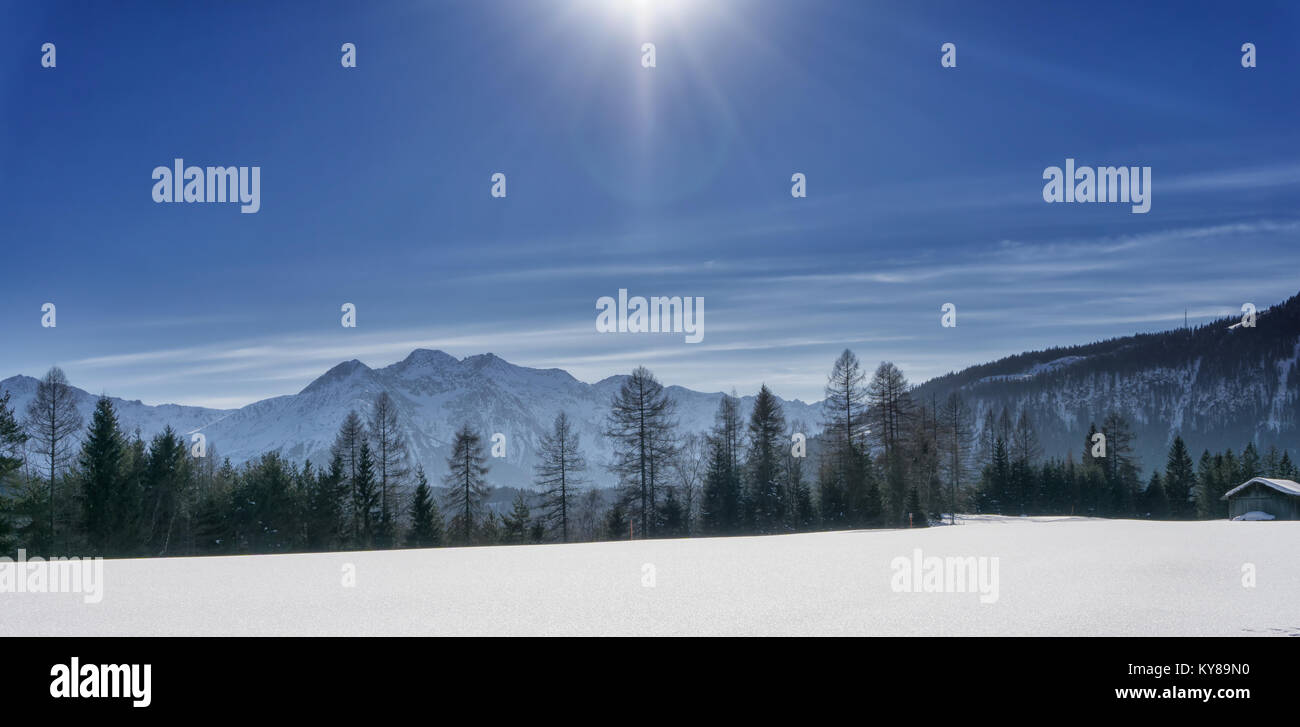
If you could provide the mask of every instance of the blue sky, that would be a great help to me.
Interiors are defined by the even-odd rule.
[[[5,3],[0,6],[0,261],[0,378],[61,365],[79,387],[147,402],[234,406],[299,389],[334,363],[354,357],[381,367],[422,346],[464,356],[491,351],[519,365],[563,368],[589,382],[645,364],[667,383],[748,393],[765,381],[786,398],[818,399],[833,357],[847,345],[869,365],[892,359],[914,382],[1020,351],[1161,329],[1232,313],[1247,301],[1264,308],[1300,291],[1300,130],[1297,126],[1300,6],[1294,3],[786,2],[593,0],[481,1],[422,3]],[[151,171],[179,156],[191,164],[261,166],[261,212],[246,215],[230,204],[154,204]],[[1126,204],[1045,204],[1042,171],[1070,157],[1082,165],[1152,166],[1152,211],[1133,215]],[[688,345],[679,334],[597,334],[595,301],[622,288],[638,295],[703,296],[705,340]],[[808,198],[791,198],[791,173],[807,174]],[[358,327],[340,327],[341,303],[358,305]],[[58,328],[40,327],[42,303],[58,305]],[[958,305],[958,327],[940,327],[940,305]],[[507,174],[507,198],[490,198],[492,173]],[[940,45],[957,44],[957,68],[940,67]],[[357,69],[340,67],[343,42],[357,44]],[[57,68],[40,67],[42,43],[57,44]],[[1258,68],[1241,68],[1242,43],[1257,45]],[[656,68],[642,68],[640,46],[656,43]]]

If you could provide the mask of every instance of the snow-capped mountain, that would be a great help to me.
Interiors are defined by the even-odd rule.
[[[400,362],[376,369],[356,360],[339,363],[296,394],[269,398],[232,411],[197,407],[155,406],[114,399],[123,430],[150,437],[169,424],[183,435],[201,431],[217,457],[239,463],[273,450],[294,461],[328,462],[328,451],[344,418],[354,409],[367,421],[375,397],[384,390],[394,399],[413,460],[423,464],[432,482],[439,483],[455,431],[465,422],[482,434],[487,448],[494,433],[505,434],[505,457],[490,460],[493,485],[530,486],[538,441],[562,410],[578,431],[589,466],[587,477],[595,484],[614,484],[603,466],[613,457],[609,441],[602,435],[611,400],[626,376],[614,376],[589,385],[558,369],[536,369],[513,365],[490,353],[460,359],[440,351],[417,349]],[[681,432],[703,432],[711,427],[722,393],[703,393],[677,386],[668,386]],[[21,415],[35,392],[36,379],[20,376],[0,381],[0,389],[13,392],[12,406]],[[800,420],[815,432],[820,421],[820,406],[795,400],[782,402],[788,420]],[[77,405],[88,423],[96,397],[77,389]],[[742,397],[741,410],[747,417],[753,396]]]
[[[1013,419],[1021,409],[1027,409],[1046,454],[1058,456],[1071,452],[1079,460],[1090,423],[1101,425],[1108,412],[1117,411],[1129,420],[1136,438],[1134,450],[1145,470],[1164,468],[1167,449],[1175,435],[1182,435],[1195,459],[1205,448],[1215,452],[1230,448],[1238,453],[1251,441],[1263,452],[1271,446],[1300,452],[1300,295],[1259,314],[1253,327],[1242,325],[1241,318],[1227,318],[1194,328],[1124,337],[1086,345],[1021,354],[928,381],[913,392],[916,401],[943,401],[951,391],[960,393],[976,413],[976,428],[982,426],[986,411],[1008,409]]]
[[[1090,423],[1101,425],[1108,412],[1117,411],[1129,420],[1136,439],[1134,449],[1144,468],[1163,467],[1165,452],[1174,435],[1181,434],[1196,457],[1202,449],[1239,451],[1252,440],[1262,451],[1273,445],[1300,453],[1300,300],[1300,295],[1259,314],[1255,327],[1236,325],[1238,319],[1226,319],[1196,328],[1125,337],[1085,345],[1021,354],[933,379],[912,391],[916,403],[942,402],[950,392],[959,392],[974,409],[976,428],[983,425],[985,412],[1028,410],[1046,455],[1081,454]],[[182,434],[202,432],[217,456],[239,463],[274,450],[293,460],[325,463],[339,425],[352,409],[367,419],[375,396],[385,390],[394,398],[413,459],[423,464],[434,484],[442,476],[454,431],[466,422],[490,444],[493,433],[505,434],[505,457],[491,460],[493,485],[529,487],[538,442],[558,412],[565,411],[580,435],[593,485],[614,484],[604,467],[613,453],[603,432],[610,402],[625,376],[614,376],[589,385],[558,369],[536,369],[513,365],[490,353],[459,359],[443,352],[420,349],[393,365],[374,369],[355,359],[336,365],[298,393],[262,400],[233,411],[172,405],[148,406],[138,401],[114,400],[123,429],[149,438],[169,425]],[[669,385],[681,434],[710,429],[721,395]],[[821,406],[796,400],[783,402],[787,422],[799,421],[810,437],[820,430]],[[19,417],[34,394],[37,381],[18,375],[0,382],[0,391],[10,390]],[[77,389],[77,405],[88,423],[96,397]],[[742,398],[742,413],[748,417],[752,396]]]
[[[111,397],[121,427],[128,435],[138,432],[146,439],[161,431],[169,425],[178,432],[191,432],[231,412],[218,409],[168,404],[160,405],[147,405],[138,400],[128,400]],[[10,405],[21,423],[25,415],[28,405],[35,396],[38,380],[30,376],[18,375],[0,381],[0,396],[7,392],[11,395]],[[74,403],[85,424],[89,424],[98,397],[76,387],[70,387]]]

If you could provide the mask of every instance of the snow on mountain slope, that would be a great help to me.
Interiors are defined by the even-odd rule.
[[[1300,635],[1300,578],[1295,578],[1294,554],[1300,547],[1300,522],[1169,522],[985,516],[949,527],[909,530],[844,531],[774,536],[254,556],[105,560],[102,601],[88,604],[81,594],[0,593],[0,636],[467,635],[852,635],[953,636],[958,635],[1167,636]],[[952,589],[948,592],[896,591],[896,558],[913,559],[918,548],[923,558],[997,558],[995,588]],[[1255,588],[1242,587],[1241,564],[1253,563],[1261,575]],[[343,587],[341,575],[346,564],[354,566],[356,587]],[[653,565],[653,586],[645,585],[646,564]]]
[[[1215,452],[1230,448],[1237,452],[1253,441],[1257,448],[1300,449],[1300,377],[1294,373],[1300,357],[1300,294],[1259,314],[1255,326],[1229,327],[1227,318],[1196,327],[1116,338],[1083,345],[1019,354],[936,378],[922,384],[912,394],[920,401],[943,401],[951,392],[959,393],[976,413],[975,427],[982,428],[986,413],[1007,410],[1013,419],[1024,409],[1032,420],[1045,455],[1081,457],[1090,423],[1101,427],[1109,412],[1119,412],[1129,421],[1134,435],[1134,453],[1145,470],[1164,466],[1168,446],[1180,434],[1195,457],[1205,449]]]
[[[560,411],[566,412],[577,430],[589,464],[588,476],[594,484],[614,484],[603,466],[612,458],[612,448],[603,434],[610,401],[626,376],[613,376],[593,384],[582,383],[561,369],[535,369],[514,365],[490,353],[458,359],[441,351],[418,349],[397,363],[376,370],[355,359],[336,365],[296,394],[269,398],[232,411],[167,405],[155,407],[114,399],[123,428],[150,437],[169,424],[180,433],[202,432],[215,455],[239,463],[274,450],[295,461],[328,462],[328,451],[343,420],[354,409],[367,421],[374,397],[386,390],[396,401],[401,425],[415,462],[422,462],[432,482],[439,482],[455,431],[466,422],[483,436],[487,447],[494,432],[506,435],[506,457],[490,460],[492,484],[529,487],[538,443]],[[669,385],[667,394],[676,401],[680,432],[703,432],[710,428],[722,393],[704,393]],[[16,377],[0,382],[0,390],[13,390],[15,410],[21,415],[35,392],[36,379]],[[783,402],[787,418],[802,420],[813,434],[819,428],[820,406],[793,401]],[[88,423],[95,397],[77,389],[78,405]],[[752,396],[742,398],[741,409],[747,416]]]
[[[111,396],[123,432],[130,434],[139,431],[144,438],[151,437],[169,425],[177,432],[183,434],[194,431],[236,411],[168,404],[154,406],[144,404],[138,400],[126,400]],[[21,422],[24,417],[29,403],[35,396],[38,380],[28,376],[18,375],[0,381],[0,393],[8,391],[11,395],[10,405]],[[72,386],[72,393],[76,407],[85,425],[89,425],[98,396]]]
[[[1047,362],[1034,364],[1022,373],[994,375],[982,378],[979,382],[1002,381],[1022,381],[1031,379],[1036,376],[1058,370],[1064,367],[1087,360],[1085,356],[1066,356]]]

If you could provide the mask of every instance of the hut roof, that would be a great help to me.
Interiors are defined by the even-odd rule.
[[[1226,499],[1253,484],[1257,483],[1291,496],[1300,496],[1300,484],[1291,480],[1259,477],[1255,477],[1245,483],[1234,488],[1225,493],[1221,499]]]

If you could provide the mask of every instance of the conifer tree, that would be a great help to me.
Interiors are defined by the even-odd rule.
[[[612,401],[605,434],[614,442],[614,459],[610,468],[618,477],[624,489],[624,500],[632,505],[643,537],[653,534],[656,490],[659,479],[667,478],[674,445],[673,435],[675,404],[649,370],[638,366],[622,384]]]
[[[1153,472],[1144,494],[1146,503],[1146,510],[1149,517],[1153,519],[1166,519],[1169,515],[1169,504],[1166,491],[1161,478],[1159,472]]]
[[[604,517],[604,538],[608,540],[624,540],[629,538],[629,528],[630,524],[627,515],[627,510],[621,501],[616,500]]]
[[[212,487],[200,495],[195,507],[194,526],[194,543],[197,554],[210,554],[230,552],[234,545],[234,536],[232,516],[235,506],[233,502],[235,477],[232,466],[227,458],[219,470]]]
[[[1129,517],[1136,512],[1137,493],[1140,486],[1136,465],[1133,458],[1133,448],[1134,436],[1127,419],[1117,412],[1110,412],[1103,423],[1103,432],[1106,437],[1106,456],[1104,466],[1110,491],[1110,500],[1107,514],[1117,517]]]
[[[1195,466],[1181,436],[1176,436],[1168,452],[1164,477],[1162,482],[1169,505],[1170,516],[1179,519],[1190,518],[1193,514],[1193,495],[1196,484]]]
[[[660,535],[670,537],[678,537],[686,535],[685,511],[681,501],[677,494],[677,487],[669,486],[665,488],[665,495],[660,501],[658,519],[660,526]]]
[[[123,495],[123,462],[126,447],[111,400],[102,395],[97,401],[89,429],[84,439],[79,460],[82,489],[82,518],[85,534],[94,553],[101,555],[114,555],[110,550],[113,533],[119,531],[125,525],[123,515],[137,503],[120,502],[119,498]]]
[[[1235,478],[1236,484],[1240,484],[1254,477],[1261,476],[1267,476],[1264,470],[1263,462],[1253,441],[1248,443],[1241,456],[1239,475]]]
[[[708,438],[709,457],[702,487],[701,525],[708,534],[734,534],[740,527],[742,515],[740,460],[740,424],[739,401],[734,397],[724,395],[719,404],[714,427]]]
[[[453,521],[453,528],[462,544],[468,544],[472,541],[475,524],[480,516],[489,490],[486,479],[489,469],[481,438],[466,422],[455,435],[451,454],[447,461],[449,472],[444,478],[444,484],[449,488],[446,500],[446,508]]]
[[[908,489],[905,504],[905,512],[906,521],[910,527],[928,527],[928,518],[921,504],[917,488],[914,486]]]
[[[362,526],[367,515],[356,508],[363,499],[357,491],[358,469],[361,445],[367,438],[364,425],[356,411],[350,411],[342,424],[331,449],[331,458],[339,458],[343,468],[345,487],[348,494],[347,500],[348,506],[347,518],[351,541],[355,545],[360,543]]]
[[[755,399],[748,428],[749,442],[747,469],[753,507],[753,526],[758,532],[769,533],[781,530],[786,518],[787,502],[781,480],[781,454],[784,446],[785,421],[780,402],[764,383]]]
[[[683,511],[684,536],[692,536],[695,532],[697,517],[701,507],[702,491],[702,484],[709,456],[709,446],[707,434],[691,433],[683,437],[679,447],[672,460],[672,466]]]
[[[885,500],[887,520],[891,525],[905,519],[907,476],[904,449],[914,411],[910,393],[910,385],[899,369],[892,362],[881,362],[867,387],[868,413],[870,417],[872,437],[879,447],[886,480]]]
[[[819,489],[826,498],[822,506],[824,520],[829,526],[863,524],[863,503],[866,498],[863,460],[867,458],[868,448],[867,440],[868,424],[867,393],[863,385],[865,375],[855,354],[846,348],[833,364],[825,386],[822,408],[824,438],[827,446],[822,459],[833,469],[819,472]]]
[[[832,458],[822,456],[817,473],[818,503],[821,521],[824,526],[832,529],[845,526],[848,522],[849,517],[847,492],[842,475],[843,471]]]
[[[151,440],[146,459],[145,470],[143,514],[143,534],[148,552],[152,555],[167,555],[172,552],[173,538],[178,532],[178,522],[185,514],[187,487],[190,481],[188,450],[184,441],[168,426]]]
[[[49,519],[47,529],[32,522],[32,534],[36,536],[33,543],[37,549],[53,549],[56,532],[56,482],[63,474],[72,456],[72,445],[76,434],[82,425],[82,419],[76,408],[73,390],[60,367],[52,367],[38,384],[34,398],[29,402],[25,424],[28,436],[36,453],[36,465],[48,484],[44,516]]]
[[[815,525],[816,516],[812,494],[805,470],[805,457],[796,456],[791,447],[786,447],[782,455],[782,476],[786,493],[785,497],[789,505],[787,519],[787,529],[797,532],[809,530]],[[801,422],[794,422],[785,441],[792,441],[794,432],[801,431],[805,428]]]
[[[330,549],[340,547],[345,539],[346,530],[345,513],[347,505],[348,489],[341,453],[335,453],[331,458],[329,470],[323,470],[310,480],[307,496],[307,547],[314,550]]]
[[[985,468],[982,485],[982,511],[1006,514],[1011,512],[1012,505],[1009,503],[1012,473],[1012,468],[1007,448],[1003,440],[999,436],[994,443],[994,452],[991,464]]]
[[[586,462],[580,450],[579,436],[570,424],[565,413],[561,412],[556,417],[551,431],[543,435],[539,443],[538,462],[535,466],[534,482],[542,490],[544,518],[551,529],[558,532],[561,542],[569,542],[572,511],[580,485],[585,484],[582,474],[586,469]]]
[[[1282,479],[1286,479],[1294,481],[1300,481],[1300,471],[1292,461],[1289,455],[1289,451],[1284,451],[1278,465],[1278,477]]]
[[[959,494],[967,477],[973,433],[972,411],[956,391],[949,395],[940,412],[940,426],[943,455],[942,460],[942,471],[946,480],[948,495],[948,505],[955,523],[955,515],[959,508]]]
[[[834,363],[826,384],[823,405],[824,429],[834,457],[841,460],[840,469],[848,470],[847,459],[864,449],[867,426],[866,415],[866,393],[863,388],[864,375],[857,357],[846,348]]]
[[[374,545],[379,496],[374,467],[374,461],[369,443],[366,438],[362,438],[359,444],[352,487],[352,514],[356,535],[353,546],[367,548]]]
[[[400,428],[396,404],[387,391],[381,391],[374,400],[369,430],[379,497],[376,539],[378,547],[391,547],[396,536],[396,494],[408,475],[407,464],[407,444]]]
[[[1280,459],[1280,454],[1275,444],[1271,445],[1263,461],[1261,467],[1265,477],[1277,477],[1277,472]]]
[[[1198,463],[1195,498],[1197,516],[1202,519],[1217,517],[1218,509],[1217,498],[1225,491],[1219,479],[1220,465],[1216,467],[1215,459],[1207,449],[1203,453]],[[1219,456],[1219,462],[1221,466],[1223,457]]]
[[[417,466],[416,475],[417,484],[410,508],[411,528],[407,535],[407,546],[423,548],[441,545],[442,527],[442,517],[436,502],[432,496],[428,481],[422,466]]]
[[[531,516],[531,511],[522,492],[518,492],[512,502],[511,512],[502,518],[502,541],[509,544],[520,544],[525,542],[529,528]]]
[[[9,518],[12,505],[10,493],[14,484],[15,476],[23,464],[23,446],[28,438],[18,422],[10,405],[11,396],[7,391],[0,395],[0,555],[8,555],[15,545],[14,529]]]

